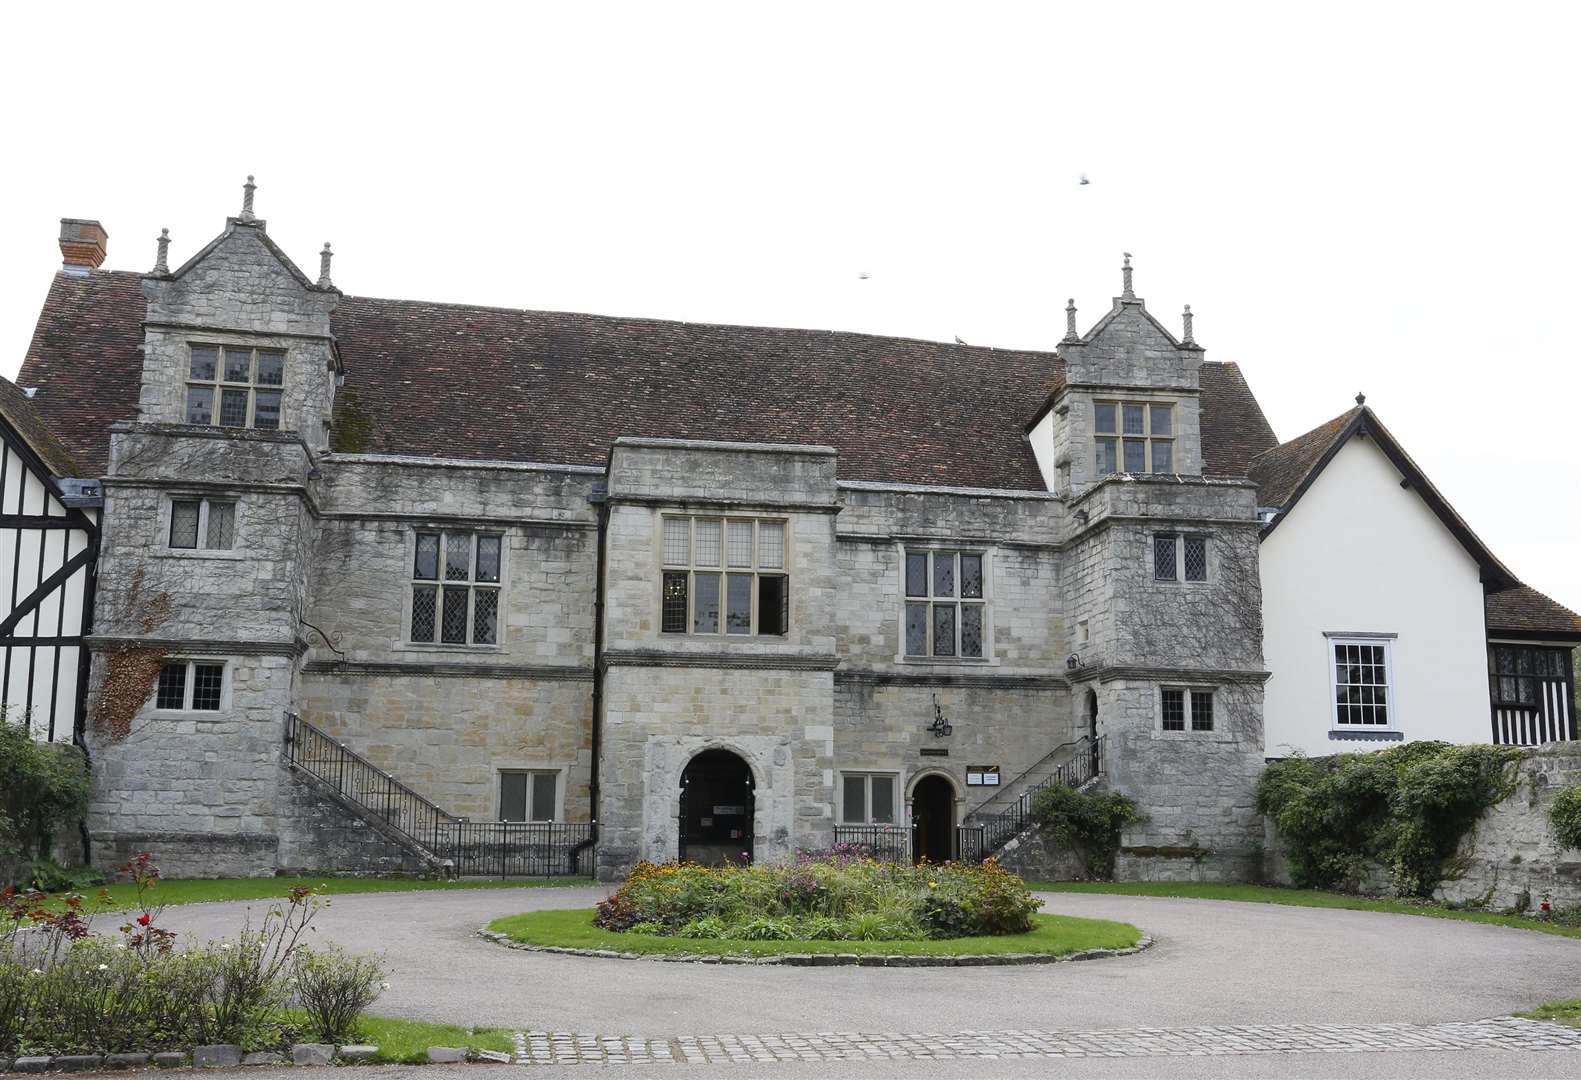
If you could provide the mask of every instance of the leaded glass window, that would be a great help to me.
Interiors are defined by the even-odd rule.
[[[281,424],[281,408],[286,352],[275,349],[256,349],[244,346],[193,344],[189,346],[189,366],[186,400],[186,423],[267,430],[278,430]]]
[[[1177,566],[1176,537],[1172,535],[1156,535],[1154,539],[1154,580],[1171,581],[1177,580]]]
[[[1174,471],[1173,450],[1174,429],[1172,405],[1166,403],[1094,402],[1094,435],[1096,473],[1101,477],[1124,471],[1128,473],[1166,473]]]
[[[221,710],[223,698],[224,663],[215,661],[172,660],[162,665],[156,685],[155,707],[162,710],[212,712]]]
[[[1336,726],[1363,728],[1388,726],[1391,722],[1390,711],[1389,641],[1378,639],[1336,639],[1331,639]]]
[[[233,550],[235,543],[236,501],[204,498],[172,499],[168,546],[173,549],[190,550]]]
[[[663,518],[663,569],[661,573],[661,633],[675,633],[782,636],[789,630],[789,598],[785,522],[739,518],[668,516]]]
[[[1204,582],[1208,580],[1208,550],[1207,537],[1198,535],[1182,535],[1174,533],[1160,533],[1153,536],[1152,564],[1154,581],[1163,582]]]
[[[904,652],[906,656],[979,659],[986,657],[986,595],[983,553],[908,549],[904,555],[905,591],[907,597],[903,613]]]
[[[498,644],[500,592],[503,570],[503,535],[457,531],[418,531],[414,540],[410,605],[409,640],[414,643],[457,646]]]
[[[1213,691],[1207,688],[1187,688],[1165,687],[1160,689],[1160,729],[1167,732],[1212,732],[1214,724],[1214,712]]]

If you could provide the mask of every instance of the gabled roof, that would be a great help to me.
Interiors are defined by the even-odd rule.
[[[1518,580],[1472,531],[1368,407],[1362,404],[1306,433],[1254,458],[1247,476],[1259,486],[1259,506],[1279,509],[1278,513],[1261,533],[1266,538],[1282,523],[1340,449],[1357,434],[1372,438],[1413,489],[1481,567],[1482,581],[1490,591],[1518,586]]]
[[[38,415],[26,393],[10,380],[0,378],[0,414],[55,478],[77,477],[81,475],[79,467],[73,456]]]
[[[244,221],[239,218],[229,218],[225,229],[174,271],[167,274],[150,274],[145,276],[167,280],[178,280],[202,262],[226,240],[239,229],[249,229],[270,253],[297,282],[305,290],[321,292],[335,292],[334,288],[323,288],[301,271],[283,250],[273,242],[266,232],[265,223],[261,220]]]
[[[1581,643],[1581,616],[1529,586],[1518,585],[1509,589],[1489,594],[1485,597],[1488,635],[1565,640]]]
[[[1045,487],[1021,422],[1064,370],[1057,354],[827,331],[702,324],[342,296],[330,322],[346,372],[334,419],[335,446],[339,451],[600,466],[618,436],[828,444],[838,449],[840,479],[1038,491]],[[22,384],[40,387],[33,405],[93,476],[104,471],[110,422],[136,419],[145,309],[139,274],[99,271],[80,277],[57,274],[20,375]],[[1260,410],[1234,365],[1202,365],[1203,458],[1212,467],[1240,477],[1258,439],[1273,443]]]

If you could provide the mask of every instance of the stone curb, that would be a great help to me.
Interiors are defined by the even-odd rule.
[[[816,967],[855,966],[904,968],[1033,965],[1090,960],[1133,955],[1151,947],[1156,942],[1146,934],[1133,946],[1121,949],[1091,949],[1060,955],[1032,953],[974,954],[939,956],[900,954],[784,954],[763,957],[709,954],[647,954],[553,946],[533,945],[511,941],[506,935],[483,928],[477,931],[477,936],[505,948],[538,953],[609,959],[708,964]]]
[[[192,1053],[170,1051],[158,1053],[121,1053],[105,1055],[74,1055],[0,1056],[0,1073],[52,1073],[112,1070],[185,1068],[191,1063],[197,1068],[210,1070],[268,1066],[289,1067],[294,1063],[297,1067],[330,1066],[336,1061],[351,1064],[371,1061],[379,1047],[367,1045],[349,1045],[338,1048],[324,1044],[298,1044],[293,1046],[291,1058],[275,1052],[264,1052],[241,1055],[239,1047],[232,1045],[197,1046]],[[491,1061],[509,1060],[511,1056],[485,1051]],[[317,1051],[299,1056],[297,1051]]]

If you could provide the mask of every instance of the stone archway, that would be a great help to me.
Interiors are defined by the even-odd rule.
[[[955,788],[948,778],[937,773],[927,773],[918,778],[911,788],[911,800],[913,839],[913,857],[915,861],[927,860],[936,863],[944,863],[956,859],[956,797]]]
[[[741,756],[727,749],[715,748],[698,752],[688,763],[681,775],[678,822],[678,858],[707,865],[752,862],[754,850],[755,783],[752,770]]]

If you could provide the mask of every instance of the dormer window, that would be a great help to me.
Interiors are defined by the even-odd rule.
[[[1173,450],[1174,425],[1172,405],[1167,403],[1106,401],[1094,403],[1094,424],[1097,473],[1100,477],[1117,473],[1170,473],[1174,471]]]
[[[279,430],[285,354],[282,350],[213,345],[193,344],[191,348],[186,410],[186,423],[264,430]]]

